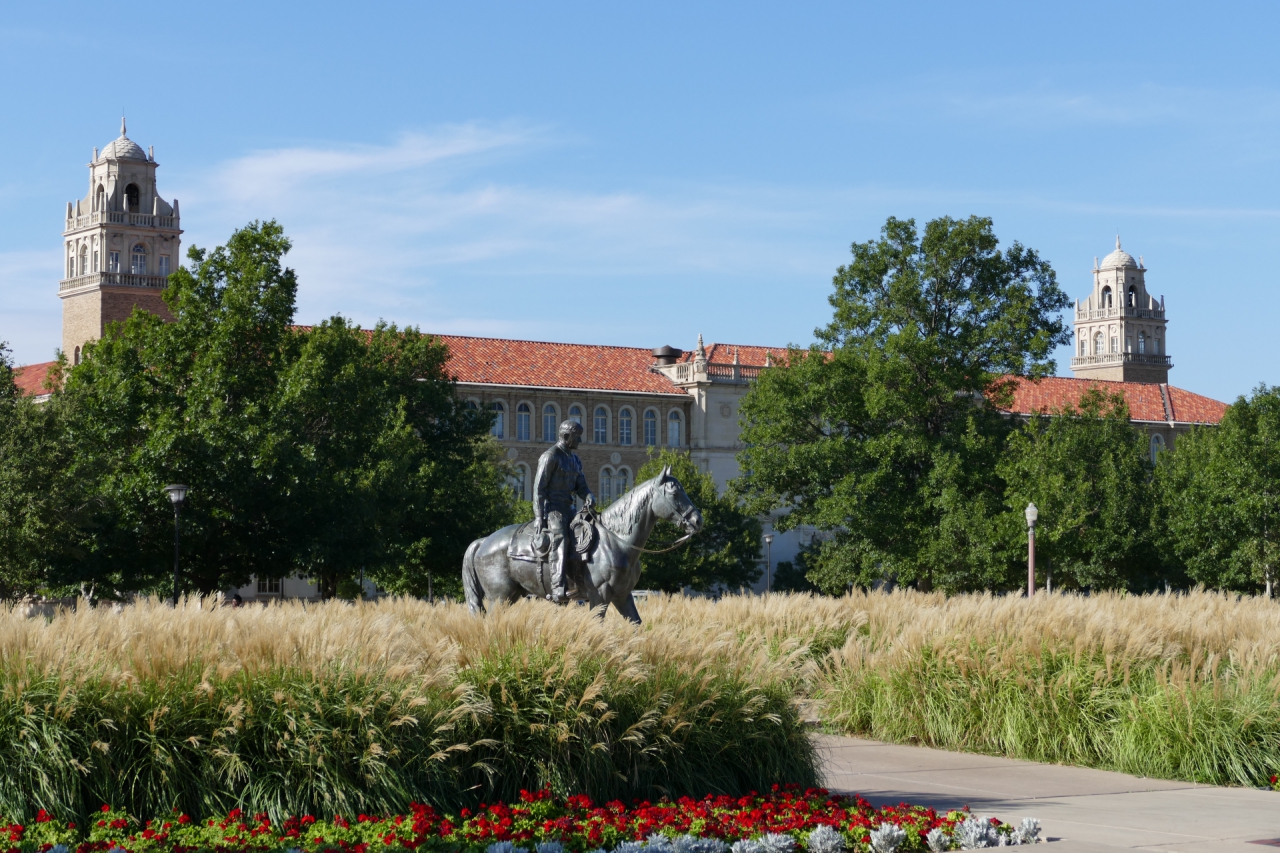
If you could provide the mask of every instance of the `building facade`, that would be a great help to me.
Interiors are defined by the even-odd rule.
[[[123,119],[120,136],[100,151],[95,147],[89,167],[89,183],[86,197],[67,204],[64,233],[64,277],[58,285],[63,308],[62,350],[73,365],[79,363],[85,343],[100,338],[107,323],[125,320],[136,307],[165,318],[171,317],[161,297],[168,276],[180,262],[180,224],[177,199],[171,205],[157,194],[155,151],[146,151],[127,137]]]
[[[1083,302],[1076,300],[1074,321],[1076,351],[1070,363],[1074,375],[1080,378],[1143,383],[1167,383],[1171,360],[1167,350],[1165,305],[1163,297],[1158,301],[1147,292],[1145,277],[1147,271],[1144,264],[1123,250],[1117,236],[1116,248],[1099,263],[1095,256],[1092,292]]]

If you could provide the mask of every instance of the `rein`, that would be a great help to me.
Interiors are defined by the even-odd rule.
[[[656,549],[650,549],[637,545],[627,545],[623,542],[623,547],[647,554],[660,554],[672,551],[680,547],[692,538],[696,534],[691,532],[681,537],[674,542],[664,547]],[[607,530],[599,513],[592,509],[583,508],[580,513],[585,514],[588,518]]]

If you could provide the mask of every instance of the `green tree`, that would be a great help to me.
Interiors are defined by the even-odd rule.
[[[731,495],[720,495],[710,474],[700,471],[687,454],[665,449],[644,463],[637,474],[637,483],[658,475],[667,464],[703,517],[703,528],[686,545],[666,553],[643,555],[639,587],[674,592],[687,588],[699,591],[711,591],[718,588],[733,590],[752,585],[763,574],[760,568],[762,527],[757,517],[743,509]],[[664,521],[654,527],[651,543],[671,543],[683,535],[675,525]]]
[[[763,373],[742,402],[743,440],[737,489],[754,513],[787,507],[778,529],[809,523],[829,533],[813,556],[808,578],[828,593],[887,577],[926,588],[969,589],[1013,584],[1008,554],[991,532],[1003,510],[1003,484],[994,472],[1010,423],[997,409],[1012,392],[1003,375],[1043,376],[1053,373],[1052,349],[1070,339],[1059,313],[1068,303],[1049,264],[1017,242],[1000,252],[989,218],[933,219],[918,236],[914,221],[889,218],[879,239],[852,245],[852,261],[837,271],[830,301],[835,315],[809,350],[791,349],[785,362]]]
[[[0,341],[0,599],[8,599],[35,592],[46,586],[60,556],[65,558],[68,545],[68,528],[76,511],[78,495],[71,480],[64,475],[68,460],[68,445],[62,440],[61,425],[56,411],[50,407],[39,405],[19,392],[6,346]]]
[[[246,582],[250,575],[274,577],[296,573],[318,578],[326,594],[361,571],[400,591],[417,591],[419,574],[459,562],[466,542],[510,508],[487,452],[488,413],[470,412],[458,405],[444,367],[448,354],[443,344],[416,331],[381,325],[368,334],[336,317],[310,329],[293,326],[297,278],[281,261],[290,245],[278,223],[251,223],[213,252],[191,249],[191,267],[174,272],[164,296],[175,319],[170,324],[142,311],[109,329],[71,372],[56,405],[65,411],[78,477],[96,488],[96,514],[83,530],[84,559],[68,568],[66,581],[88,580],[116,590],[168,589],[173,519],[162,486],[182,481],[192,488],[183,511],[183,571],[186,588],[206,593]]]
[[[1280,559],[1280,388],[1261,385],[1247,398],[1242,396],[1228,410],[1218,427],[1200,427],[1178,438],[1172,450],[1161,453],[1156,469],[1163,547],[1184,563],[1190,579],[1209,587],[1253,592],[1261,588],[1269,598],[1273,591]]]
[[[1011,435],[997,469],[1007,486],[1004,528],[1014,559],[1020,562],[1026,546],[1025,507],[1033,501],[1040,512],[1036,531],[1037,563],[1042,577],[1051,570],[1054,586],[1066,589],[1149,588],[1159,569],[1152,541],[1151,514],[1154,499],[1145,436],[1131,426],[1124,396],[1090,389],[1081,397],[1078,407],[1068,405],[1052,414],[1033,417]]]

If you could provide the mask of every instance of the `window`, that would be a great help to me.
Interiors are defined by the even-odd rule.
[[[69,279],[75,277],[75,261],[74,248],[68,245],[67,268],[67,273],[66,277]]]
[[[1150,442],[1150,456],[1152,464],[1156,464],[1159,453],[1165,449],[1165,443],[1162,435],[1157,433],[1152,435]]]
[[[146,247],[142,244],[137,244],[132,248],[131,259],[131,273],[134,275],[146,275]]]
[[[613,472],[611,468],[606,467],[601,470],[600,479],[600,493],[602,500],[607,503],[613,500]]]
[[[1113,353],[1119,352],[1118,336],[1111,337],[1110,350]]]
[[[632,411],[627,408],[620,409],[618,428],[618,443],[629,447],[632,443],[632,428],[633,418]]]
[[[1094,341],[1094,354],[1099,355],[1104,354],[1104,335],[1099,331],[1095,336]]]
[[[281,578],[259,578],[257,581],[257,595],[281,595]]]
[[[127,212],[135,213],[139,211],[140,201],[140,192],[138,186],[131,183],[125,188],[126,208]]]
[[[543,409],[542,428],[542,436],[544,441],[549,442],[555,442],[557,438],[557,412],[556,407],[549,403],[544,405]]]
[[[109,252],[108,272],[115,273],[120,273],[120,253],[116,251]]]
[[[508,479],[508,487],[512,495],[518,500],[522,500],[526,499],[526,488],[529,481],[528,471],[528,467],[523,464],[518,464],[514,466],[512,474]]]
[[[99,251],[95,249],[93,253],[93,267],[92,271],[96,273],[99,271]]]
[[[654,411],[650,410],[645,412],[643,420],[644,444],[651,447],[657,445],[657,416]]]
[[[1127,307],[1135,307],[1136,303],[1136,293],[1134,288],[1130,287],[1127,294]]]
[[[99,184],[95,195],[94,210],[100,212],[105,209],[105,194],[103,186]]]
[[[1108,309],[1112,307],[1112,292],[1110,287],[1104,287],[1102,291],[1102,306],[1104,309]]]
[[[682,443],[682,428],[681,415],[678,410],[673,410],[669,413],[668,420],[668,424],[667,445],[673,447],[679,447]]]
[[[614,488],[615,498],[621,497],[628,490],[630,483],[630,473],[628,469],[624,468],[619,468],[615,475],[614,482]]]
[[[1154,354],[1159,355],[1162,353],[1162,341],[1158,338],[1153,339],[1154,345]]]
[[[79,275],[85,275],[89,273],[88,262],[88,250],[86,246],[82,246],[80,250],[79,267]]]
[[[158,275],[166,277],[170,274],[170,256],[166,254],[161,254],[158,259]]]
[[[575,422],[581,427],[583,424],[583,411],[581,407],[577,405],[570,406],[568,420]]]
[[[1086,355],[1086,341],[1082,336],[1079,341],[1079,352],[1080,356]]]
[[[496,401],[491,404],[491,409],[494,413],[495,417],[491,429],[491,433],[494,437],[503,438],[505,429],[505,409],[502,403]]]
[[[470,411],[478,411],[479,407],[476,401],[472,399],[468,399],[465,404],[465,408]]]
[[[73,361],[73,365],[77,365],[80,364],[81,358],[81,348],[77,346],[74,349]]]
[[[604,444],[608,442],[609,424],[609,415],[607,409],[602,406],[595,408],[594,418],[593,441],[598,444]]]
[[[517,408],[516,433],[516,439],[522,441],[529,441],[531,429],[531,407],[526,403],[520,403]]]
[[[1145,354],[1146,348],[1146,342],[1145,333],[1139,332],[1137,339],[1138,343],[1138,348],[1137,350],[1139,354]]]

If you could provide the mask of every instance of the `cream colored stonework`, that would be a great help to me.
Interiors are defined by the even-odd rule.
[[[1076,302],[1074,322],[1075,340],[1071,368],[1077,378],[1150,383],[1167,383],[1171,363],[1167,349],[1165,305],[1162,298],[1158,301],[1147,292],[1145,280],[1146,266],[1122,250],[1118,236],[1115,249],[1099,264],[1095,261],[1093,291],[1083,302]]]

